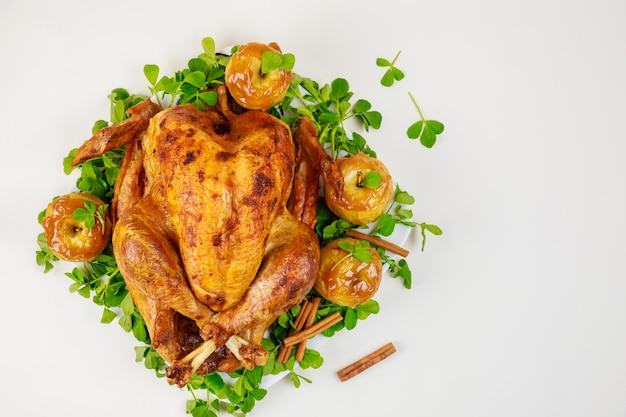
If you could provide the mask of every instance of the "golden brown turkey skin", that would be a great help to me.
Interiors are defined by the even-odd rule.
[[[229,114],[228,120],[221,113],[200,111],[191,105],[182,105],[157,114],[152,120],[142,142],[145,155],[144,166],[148,180],[145,198],[153,201],[156,210],[167,214],[164,219],[168,238],[178,243],[178,249],[191,287],[198,299],[215,311],[228,309],[240,300],[254,278],[262,259],[268,234],[279,208],[283,207],[289,195],[293,178],[294,152],[289,129],[284,123],[264,112],[250,111],[239,115]]]
[[[315,280],[314,274],[319,270],[320,247],[317,238],[312,228],[297,220],[284,209],[278,215],[270,233],[262,265],[254,281],[240,302],[232,308],[218,313],[210,321],[234,335],[255,326],[259,327],[248,340],[252,343],[261,343],[260,335],[281,314],[300,302],[310,291]]]
[[[123,137],[127,147],[127,154],[115,187],[113,248],[118,265],[137,308],[145,320],[154,347],[171,366],[171,381],[182,387],[188,381],[193,371],[204,372],[262,364],[267,355],[259,346],[265,329],[281,314],[302,300],[312,287],[319,268],[319,242],[311,227],[292,215],[286,208],[292,188],[295,165],[294,145],[288,125],[264,112],[254,111],[236,113],[231,110],[225,88],[218,87],[219,104],[203,112],[191,105],[182,105],[161,111],[152,117],[146,126],[138,121],[109,127],[106,134],[96,134],[80,149],[105,151],[111,142],[109,138]],[[130,117],[143,118],[149,113],[137,112]],[[309,201],[302,201],[303,207],[313,207]],[[232,346],[244,339],[242,348]]]

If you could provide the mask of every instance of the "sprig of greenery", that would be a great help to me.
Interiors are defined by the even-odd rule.
[[[262,54],[261,65],[261,73],[266,74],[274,70],[283,69],[281,70],[290,71],[294,68],[295,62],[295,57],[292,53],[279,54],[275,52],[271,51],[266,51]]]
[[[338,244],[339,248],[340,248],[347,252],[347,255],[340,259],[333,265],[332,269],[344,260],[350,257],[354,258],[356,260],[366,263],[370,263],[372,259],[372,253],[370,252],[371,246],[369,242],[362,240],[357,240],[352,244],[347,241],[339,241]]]
[[[379,248],[378,247],[378,251],[382,261],[384,264],[388,265],[391,276],[395,278],[402,278],[403,286],[407,289],[411,289],[412,285],[412,273],[406,259],[397,259],[387,254],[387,252]]]
[[[409,139],[419,139],[422,144],[428,148],[432,148],[436,141],[437,135],[441,134],[444,130],[444,126],[440,121],[426,119],[412,94],[409,91],[409,95],[420,116],[420,120],[412,124],[407,130],[407,135]],[[401,81],[405,76],[403,71],[396,67],[396,62],[401,52],[400,50],[392,61],[382,58],[377,58],[376,63],[379,67],[383,67],[388,68],[379,82],[386,87],[391,87],[395,81]]]
[[[444,126],[440,121],[426,119],[412,94],[409,91],[409,95],[420,116],[420,120],[412,124],[407,130],[407,136],[411,139],[419,139],[422,144],[423,145],[428,148],[432,148],[436,142],[437,136],[444,131]]]
[[[84,204],[84,208],[79,207],[75,209],[72,215],[75,220],[79,222],[83,222],[87,228],[91,229],[95,227],[97,221],[101,224],[101,231],[104,235],[105,231],[105,217],[108,204],[98,205],[91,201],[86,200],[83,204]]]
[[[380,67],[387,68],[380,81],[381,84],[386,87],[391,87],[395,81],[401,81],[405,77],[404,72],[395,66],[395,64],[401,52],[399,50],[391,62],[384,58],[376,58],[376,65]]]
[[[226,55],[216,53],[214,39],[205,37],[202,41],[203,52],[196,57],[189,60],[186,68],[177,72],[172,76],[160,76],[160,67],[155,64],[148,64],[143,67],[144,74],[149,83],[149,89],[161,106],[166,107],[178,104],[191,103],[199,109],[204,110],[209,106],[217,104],[217,92],[210,90],[215,86],[224,83],[225,68],[230,58]],[[166,96],[169,102],[166,106]]]
[[[223,409],[229,414],[236,416],[244,416],[253,409],[257,401],[261,400],[267,395],[267,390],[260,387],[263,374],[263,367],[259,366],[251,370],[241,369],[228,375],[235,382],[229,385],[221,374],[213,373],[206,375],[193,375],[186,389],[192,394],[193,399],[187,401],[186,411],[193,416],[218,416]],[[199,398],[197,394],[201,390],[206,391],[206,399]]]
[[[117,124],[128,118],[127,110],[131,107],[147,99],[146,95],[130,94],[125,88],[115,88],[108,96],[110,103],[110,120],[111,124]],[[94,128],[96,128],[104,126],[106,122],[101,121],[97,121]]]
[[[280,116],[295,124],[301,116],[307,115],[315,126],[319,133],[319,140],[322,145],[328,148],[331,155],[335,158],[343,151],[352,154],[362,151],[367,154],[375,155],[361,135],[355,134],[349,135],[344,125],[347,120],[354,119],[367,131],[380,128],[382,121],[382,116],[380,112],[373,110],[370,102],[364,99],[359,99],[352,102],[353,94],[350,90],[349,82],[342,78],[337,78],[329,84],[324,84],[321,88],[316,81],[295,74],[284,101],[277,106]]]
[[[379,172],[375,171],[368,171],[365,176],[357,181],[357,187],[364,187],[372,189],[376,189],[381,185],[382,181],[382,176]]]
[[[396,185],[392,201],[386,212],[381,215],[377,221],[371,233],[373,235],[378,235],[386,237],[391,236],[395,230],[397,224],[401,224],[406,226],[413,227],[418,224],[411,220],[413,217],[412,209],[406,208],[414,204],[415,198],[406,191],[402,190],[399,185]]]
[[[443,234],[443,232],[439,226],[422,222],[417,224],[420,227],[421,231],[422,242],[421,246],[421,250],[424,251],[425,246],[426,242],[426,232],[428,232],[436,236],[439,236]]]
[[[47,273],[53,269],[55,261],[56,263],[59,259],[50,249],[47,243],[45,233],[41,232],[37,237],[37,244],[39,248],[36,252],[36,262],[38,266],[42,266],[44,269],[43,273]],[[39,223],[41,223],[42,216],[40,215]],[[45,215],[45,210],[41,213]]]

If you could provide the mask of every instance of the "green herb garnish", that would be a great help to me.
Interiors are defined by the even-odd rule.
[[[101,225],[101,230],[104,235],[105,231],[106,211],[108,207],[108,204],[98,205],[91,201],[86,200],[84,203],[84,208],[79,207],[75,209],[72,215],[76,221],[84,223],[86,227],[90,229],[94,228],[98,221]]]
[[[280,69],[283,70],[290,71],[294,68],[295,62],[295,58],[293,54],[289,53],[283,54],[279,54],[275,52],[271,51],[266,51],[262,54],[261,65],[261,73],[266,74],[272,71]]]
[[[392,61],[390,61],[384,58],[377,58],[376,62],[376,66],[388,68],[379,82],[385,87],[389,87],[393,85],[395,81],[400,81],[405,77],[404,72],[395,66],[395,64],[401,52],[400,50],[395,56]]]
[[[416,101],[411,93],[408,93],[411,99],[420,116],[420,120],[409,127],[407,131],[407,136],[411,139],[419,139],[422,144],[423,145],[428,148],[432,148],[436,141],[437,135],[441,134],[444,129],[444,125],[440,122],[436,120],[427,120],[421,110]]]

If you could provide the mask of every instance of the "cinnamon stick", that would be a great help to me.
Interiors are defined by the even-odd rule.
[[[294,322],[295,330],[291,333],[293,334],[301,330],[304,326],[308,320],[309,315],[312,305],[313,304],[309,301],[305,299],[301,305],[301,308]],[[286,363],[289,358],[292,351],[293,346],[284,345],[281,348],[277,356],[277,359],[279,362]]]
[[[341,382],[343,382],[357,375],[388,357],[396,352],[395,346],[390,342],[364,357],[338,371],[337,374]]]
[[[352,237],[358,239],[365,240],[381,248],[389,251],[399,255],[403,257],[407,257],[409,253],[408,250],[384,239],[362,233],[357,231],[353,229],[348,229],[346,232],[346,236]]]
[[[308,316],[304,326],[305,329],[310,327],[314,324],[315,318],[319,305],[321,301],[321,297],[315,297],[310,303],[310,308],[308,312]],[[303,360],[306,349],[307,344],[307,340],[303,340],[303,341],[299,343],[297,349],[295,359],[299,362]]]
[[[285,346],[292,346],[310,338],[318,334],[331,327],[335,324],[342,320],[343,318],[339,312],[335,312],[328,316],[308,328],[304,329],[289,336],[284,339],[283,342]]]

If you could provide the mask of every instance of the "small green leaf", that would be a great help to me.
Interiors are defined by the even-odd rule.
[[[398,263],[398,267],[395,272],[395,277],[403,277],[403,284],[406,289],[411,289],[412,285],[412,274],[410,270],[407,262],[402,258]]]
[[[87,210],[79,207],[74,210],[72,214],[73,218],[78,222],[83,223],[86,227],[90,229],[95,226],[95,218],[93,214]]]
[[[372,108],[371,104],[369,101],[362,99],[358,99],[355,103],[352,110],[356,113],[361,113],[366,112]]]
[[[336,101],[340,101],[346,98],[349,94],[349,85],[348,81],[342,78],[336,78],[331,84],[330,98]]]
[[[421,120],[412,124],[407,130],[407,136],[411,139],[418,139],[422,134],[423,128],[424,130],[425,122]]]
[[[379,172],[375,171],[369,171],[361,181],[357,185],[360,187],[364,187],[372,189],[378,188],[382,183],[382,176]]]
[[[207,67],[207,63],[201,59],[199,58],[193,58],[188,61],[188,67],[190,71],[194,72],[198,71],[204,73],[202,74],[206,73]]]
[[[354,309],[347,309],[345,314],[344,317],[344,321],[345,327],[347,330],[351,330],[355,328],[358,320],[356,312]]]
[[[138,340],[144,342],[149,342],[147,330],[143,319],[139,316],[135,314],[133,318],[132,329],[134,337]]]
[[[124,315],[132,315],[135,309],[134,303],[130,294],[131,293],[127,293],[120,305],[120,309],[121,308]]]
[[[97,120],[94,124],[92,128],[92,134],[94,134],[101,129],[109,126],[109,124],[107,121],[103,120]]]
[[[393,74],[393,78],[397,81],[400,81],[405,77],[404,72],[397,68],[392,68],[391,70]]]
[[[383,86],[388,87],[392,86],[394,83],[394,77],[392,69],[388,69],[383,75],[380,82]]]
[[[274,70],[277,70],[282,64],[282,60],[281,56],[277,53],[272,51],[267,51],[262,54],[262,62],[261,71],[264,75]]]
[[[293,54],[289,53],[284,53],[286,54],[282,54],[282,58],[283,62],[281,69],[288,71],[290,71],[294,68],[295,64],[295,57]]]
[[[377,221],[376,226],[376,231],[383,236],[390,236],[395,229],[396,221],[394,218],[394,216],[388,213],[383,213]]]
[[[377,58],[376,61],[376,65],[380,67],[386,67],[391,66],[391,62],[388,60],[384,58]]]
[[[214,57],[216,54],[215,43],[213,38],[209,37],[204,37],[201,42],[203,50],[206,55]]]
[[[159,73],[160,70],[158,66],[154,64],[149,64],[145,65],[143,70],[144,74],[148,81],[153,87],[157,84]]]
[[[288,71],[292,70],[294,66],[295,62],[295,58],[293,54],[280,54],[273,51],[266,51],[262,54],[261,63],[262,61],[261,70],[262,74],[266,74],[272,71],[280,69]]]
[[[428,224],[422,223],[421,226],[428,231],[434,235],[442,235],[443,232],[442,231],[437,225],[432,224]]]
[[[105,324],[109,324],[110,323],[116,318],[117,314],[113,311],[107,308],[105,308],[101,317],[101,323]]]
[[[123,331],[130,332],[132,329],[132,316],[129,315],[125,315],[120,318],[118,322],[120,326],[125,330]]]
[[[134,348],[136,356],[135,357],[135,361],[138,362],[144,361],[143,360],[147,352],[149,351],[150,347],[148,346],[135,346]]]
[[[430,148],[435,144],[437,135],[442,133],[444,129],[444,125],[440,122],[435,120],[427,120],[421,110],[411,93],[408,93],[411,99],[420,116],[420,120],[412,124],[407,130],[407,136],[411,139],[419,139],[420,141],[425,147]]]
[[[204,73],[200,71],[194,71],[187,74],[184,78],[184,82],[190,84],[199,89],[201,89],[205,87],[206,83],[206,77]]]
[[[395,81],[401,81],[404,77],[404,73],[399,69],[395,65],[396,62],[401,52],[400,50],[391,62],[389,60],[382,58],[377,58],[376,65],[380,67],[387,67],[387,69],[384,73],[380,81],[381,84],[386,87],[391,87]]]
[[[415,200],[416,199],[407,192],[402,190],[400,190],[397,186],[396,191],[394,198],[394,201],[400,204],[409,205],[410,205],[414,204]]]
[[[444,130],[444,126],[441,122],[434,120],[426,120],[426,122],[429,127],[434,133],[438,135],[442,133]]]
[[[218,98],[217,93],[214,91],[208,91],[206,92],[202,92],[198,94],[199,99],[207,105],[209,106],[213,106],[217,104]]]

